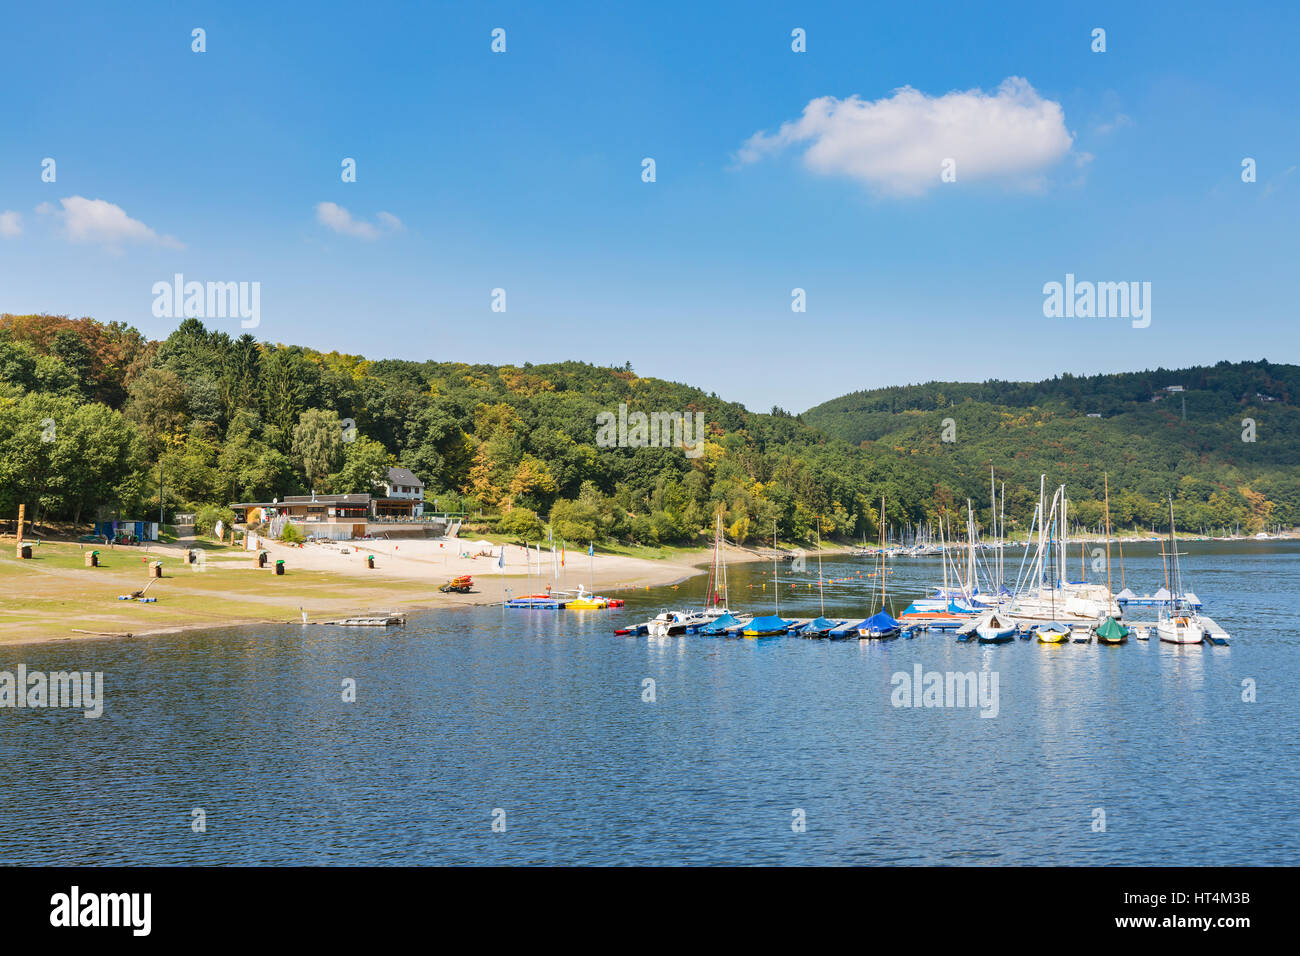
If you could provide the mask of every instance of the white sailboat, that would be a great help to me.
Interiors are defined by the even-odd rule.
[[[1172,494],[1169,498],[1170,510],[1170,539],[1169,580],[1170,602],[1162,608],[1156,629],[1160,641],[1176,644],[1199,644],[1205,640],[1205,628],[1189,603],[1183,587],[1177,549],[1172,498]]]
[[[1048,506],[1043,500],[1042,480],[1040,477],[1040,499],[1031,528],[1031,537],[1035,526],[1038,530],[1037,550],[1025,576],[1019,579],[1016,594],[1007,613],[1016,620],[1035,623],[1061,622],[1069,625],[1078,624],[1091,625],[1108,616],[1119,617],[1122,613],[1108,587],[1101,584],[1068,581],[1067,572],[1067,543],[1065,530],[1068,526],[1068,502],[1063,485],[1058,488]]]

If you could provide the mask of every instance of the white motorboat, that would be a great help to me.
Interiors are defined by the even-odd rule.
[[[650,637],[664,637],[685,634],[691,628],[698,627],[710,622],[711,618],[700,612],[692,611],[669,611],[661,613],[647,623],[647,632]]]

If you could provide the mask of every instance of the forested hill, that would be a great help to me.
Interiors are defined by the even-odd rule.
[[[1046,472],[1049,482],[1065,481],[1074,500],[1092,499],[1078,513],[1091,523],[1104,492],[1103,474],[1109,474],[1114,521],[1161,524],[1159,500],[1171,492],[1181,499],[1179,520],[1189,529],[1233,526],[1225,516],[1244,501],[1264,523],[1294,523],[1300,513],[1297,477],[1300,451],[1300,366],[1261,361],[1091,376],[1064,375],[1039,382],[930,383],[853,392],[814,407],[799,417],[823,432],[876,453],[903,455],[940,473],[968,474],[993,467],[1007,484],[1009,501],[1037,496],[1038,475]],[[964,486],[978,501],[989,493]]]
[[[480,527],[535,541],[549,530],[568,542],[700,543],[720,512],[730,537],[742,543],[770,542],[774,523],[782,543],[811,540],[876,538],[882,495],[890,525],[929,520],[972,499],[986,508],[989,465],[1007,481],[1009,524],[1025,527],[1041,473],[1069,484],[1077,515],[1090,523],[1099,515],[1102,471],[1109,471],[1117,523],[1160,522],[1164,494],[1175,494],[1182,526],[1257,528],[1300,521],[1295,366],[1246,365],[1018,385],[931,385],[850,395],[801,416],[753,412],[696,388],[578,362],[513,367],[442,361],[379,360],[232,335],[189,318],[159,342],[124,324],[46,315],[0,315],[0,518],[11,520],[20,502],[37,518],[85,523],[100,514],[134,518],[158,513],[160,468],[165,477],[162,508],[199,513],[201,527],[231,516],[228,504],[310,492],[374,492],[391,464],[409,468],[425,482],[430,509],[481,514]],[[673,446],[609,447],[600,438],[600,415],[617,416],[621,404],[631,413],[701,415],[705,440],[698,456]],[[1257,443],[1240,441],[1245,416],[1257,420]],[[1167,383],[1186,386],[1187,420],[1182,420],[1182,396],[1160,391]],[[942,441],[944,418],[952,418],[956,441]]]

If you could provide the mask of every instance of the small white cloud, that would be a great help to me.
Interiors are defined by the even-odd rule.
[[[37,214],[54,216],[61,221],[64,235],[69,241],[99,243],[113,247],[125,241],[160,245],[171,248],[184,248],[183,244],[170,235],[159,235],[145,224],[128,216],[121,207],[103,200],[74,196],[59,200],[60,209],[45,201],[37,207]]]
[[[800,119],[784,123],[775,134],[756,133],[745,142],[735,158],[749,164],[792,145],[808,144],[802,160],[813,173],[854,177],[880,193],[913,197],[941,184],[940,171],[945,159],[955,160],[957,182],[996,180],[1029,187],[1041,186],[1042,173],[1068,153],[1074,141],[1067,129],[1061,104],[1042,98],[1024,78],[1008,77],[993,95],[977,89],[931,97],[909,86],[877,101],[827,96],[809,101]]]
[[[380,226],[354,218],[348,210],[332,202],[322,202],[315,207],[318,222],[341,234],[369,241],[377,240],[386,232],[399,232],[405,228],[400,219],[391,213],[381,211],[376,216]]]
[[[5,211],[0,213],[0,237],[7,238],[13,238],[22,234],[22,226],[21,215],[14,211]]]

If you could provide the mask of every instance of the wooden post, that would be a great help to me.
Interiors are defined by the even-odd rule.
[[[16,556],[21,559],[22,557],[22,545],[24,532],[25,514],[25,504],[20,504],[18,512],[17,534],[16,547]]]

